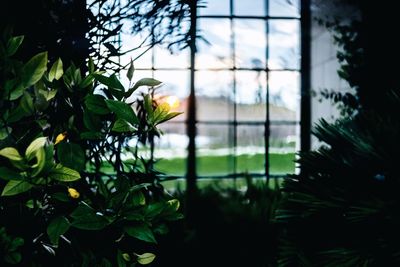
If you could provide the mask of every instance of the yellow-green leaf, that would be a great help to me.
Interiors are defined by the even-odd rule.
[[[12,147],[7,147],[0,150],[0,156],[6,157],[7,158],[13,161],[19,161],[23,160],[22,156],[19,154],[18,150]]]
[[[41,148],[44,147],[47,141],[47,137],[40,137],[38,138],[37,138],[33,141],[30,144],[27,148],[25,152],[25,155],[28,160],[30,160],[35,156],[35,152]]]
[[[142,265],[146,265],[149,264],[154,261],[154,260],[156,256],[155,254],[151,253],[146,253],[142,254],[136,254],[137,258],[137,262]]]
[[[180,203],[178,199],[173,199],[166,202],[170,205],[171,209],[172,208],[176,211],[179,209],[180,205]]]
[[[58,58],[54,63],[51,68],[49,74],[49,81],[52,82],[55,78],[55,80],[59,80],[62,77],[63,73],[63,64],[60,58]]]

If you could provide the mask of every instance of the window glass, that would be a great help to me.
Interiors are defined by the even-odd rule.
[[[203,38],[198,38],[196,41],[197,48],[198,50],[196,58],[196,68],[199,69],[232,68],[232,56],[230,40],[231,36],[230,24],[229,19],[199,19],[199,35]]]
[[[264,20],[236,19],[234,22],[235,44],[236,67],[241,68],[265,68],[266,48],[266,29],[265,31],[266,24]]]
[[[300,69],[300,47],[299,24],[299,20],[271,20],[269,23],[269,40],[270,44],[269,51],[269,69]]]
[[[298,0],[269,0],[269,16],[273,16],[272,17],[276,16],[295,17],[299,17],[300,15],[300,1]]]

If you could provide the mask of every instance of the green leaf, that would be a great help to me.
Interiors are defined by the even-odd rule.
[[[126,75],[130,82],[132,80],[134,71],[135,70],[134,65],[132,59],[131,60],[130,65],[129,67]]]
[[[14,251],[18,249],[18,248],[24,244],[24,239],[20,237],[15,237],[17,238],[13,239],[9,247],[9,251]]]
[[[109,77],[97,74],[93,74],[96,79],[96,80],[110,88],[118,89],[123,91],[125,90],[123,86],[116,76],[115,74],[114,74]]]
[[[159,124],[167,121],[172,119],[173,118],[178,116],[184,113],[182,112],[172,112],[170,113],[169,113],[165,115],[157,121],[157,124]]]
[[[7,138],[9,134],[10,133],[12,132],[12,128],[8,127],[2,127],[4,128],[0,128],[0,140],[3,140]]]
[[[12,147],[7,147],[0,150],[0,156],[6,157],[7,158],[13,161],[22,161],[23,159],[22,157],[16,149]]]
[[[135,191],[132,198],[134,206],[142,206],[146,204],[146,199],[143,193],[141,192],[143,191],[137,191],[136,193]]]
[[[55,78],[55,80],[59,80],[62,77],[63,73],[63,64],[60,58],[58,58],[51,68],[48,77],[49,75],[49,81],[52,82]]]
[[[89,57],[88,66],[89,73],[93,73],[95,71],[95,67],[92,57]]]
[[[78,171],[82,171],[85,165],[85,156],[84,152],[80,146],[76,144],[72,143],[63,142],[58,144],[57,149],[57,155],[59,160],[62,165],[69,168],[73,168],[73,169]]]
[[[120,267],[126,267],[126,261],[124,257],[122,252],[119,250],[118,249],[117,256],[117,266]]]
[[[20,173],[16,172],[5,167],[0,167],[0,178],[4,180],[19,180],[23,179],[23,178]]]
[[[132,132],[136,130],[137,129],[130,124],[130,123],[125,120],[121,119],[117,119],[114,123],[112,130],[112,131],[117,132],[125,133],[128,132]]]
[[[62,202],[70,202],[71,199],[66,192],[56,192],[52,194],[52,198]]]
[[[11,56],[15,54],[22,43],[24,39],[24,36],[16,36],[9,39],[7,45],[7,56]]]
[[[47,137],[41,137],[37,138],[33,141],[30,144],[27,148],[25,152],[25,155],[28,160],[28,161],[32,159],[35,155],[35,152],[41,148],[44,147],[47,141]]]
[[[38,54],[33,57],[23,66],[21,78],[22,83],[25,88],[26,88],[34,84],[40,80],[44,73],[47,69],[47,52],[43,52]]]
[[[22,256],[20,252],[18,252],[14,251],[14,252],[9,253],[4,256],[4,260],[8,263],[13,264],[17,264],[21,262],[22,258]]]
[[[11,91],[10,96],[10,100],[15,100],[22,96],[24,92],[25,88],[22,84],[19,84]]]
[[[73,80],[75,85],[79,85],[82,81],[81,70],[78,68],[76,68],[73,74]]]
[[[23,96],[20,101],[20,106],[24,111],[26,114],[31,115],[34,111],[34,109],[33,100],[30,94],[24,91]]]
[[[151,124],[156,125],[157,125],[164,122],[169,120],[183,113],[179,112],[173,112],[169,113],[170,109],[169,105],[166,103],[162,103],[161,105],[157,106],[153,114],[153,116],[149,116],[149,120]]]
[[[172,210],[174,211],[178,211],[179,207],[180,207],[180,203],[178,199],[174,199],[167,201],[167,203]]]
[[[158,234],[163,235],[167,234],[169,231],[169,230],[166,224],[162,224],[158,225],[154,230],[154,233]]]
[[[47,233],[49,237],[51,243],[55,245],[58,245],[59,237],[64,234],[69,230],[70,226],[70,224],[66,217],[62,216],[53,219],[49,224],[47,228]]]
[[[175,212],[177,213],[170,214],[166,216],[165,216],[162,218],[168,221],[173,221],[180,220],[184,218],[184,215],[181,213],[179,213]]]
[[[34,201],[35,200],[31,199],[27,201],[25,205],[27,207],[31,209],[35,208],[34,207]]]
[[[154,111],[153,108],[152,102],[153,102],[151,97],[150,94],[146,94],[144,97],[144,103],[145,109],[148,115],[148,117],[152,118],[153,116]]]
[[[79,86],[82,90],[83,89],[87,87],[93,83],[94,79],[93,75],[90,74],[83,79],[82,80],[79,84]]]
[[[19,194],[27,191],[31,189],[32,187],[32,185],[25,181],[15,180],[10,180],[5,186],[1,195],[4,196],[10,196]]]
[[[137,262],[142,265],[146,265],[149,264],[154,261],[154,260],[156,256],[155,254],[151,253],[146,253],[142,254],[136,254],[137,258]]]
[[[131,106],[124,102],[112,100],[106,100],[106,103],[109,109],[116,114],[118,118],[126,121],[132,124],[132,125],[136,125],[140,122],[139,121]]]
[[[103,134],[99,132],[84,132],[80,134],[80,138],[82,139],[91,140],[99,140],[104,138],[104,134]]]
[[[92,132],[97,132],[101,130],[102,126],[102,122],[99,116],[90,111],[86,109],[84,111],[83,117],[83,121],[86,128]]]
[[[141,213],[140,215],[139,211],[131,211],[129,214],[128,212],[124,218],[125,219],[129,221],[135,221],[142,222],[146,219],[145,218]]]
[[[76,216],[73,222],[72,221],[72,226],[79,229],[86,230],[100,230],[104,228],[108,225],[108,222],[106,218],[102,216],[95,213],[87,213],[87,214],[77,217]]]
[[[161,84],[161,82],[155,79],[151,78],[143,78],[136,82],[135,85],[126,92],[125,95],[127,97],[131,96],[133,92],[137,90],[139,87],[144,86],[157,86]]]
[[[39,93],[43,96],[46,101],[48,101],[54,98],[56,95],[58,91],[58,90],[54,89],[56,90],[41,90],[40,88]]]
[[[103,115],[110,113],[110,111],[107,107],[104,96],[99,95],[88,95],[85,100],[85,104],[88,109],[89,110],[94,113],[96,114]]]
[[[36,157],[37,163],[30,167],[34,170],[33,171],[31,174],[32,177],[34,177],[38,176],[42,172],[46,165],[46,152],[44,148],[42,147],[41,147],[35,151],[34,156]]]
[[[84,202],[80,202],[78,207],[70,214],[71,217],[76,219],[83,216],[91,215],[95,215],[95,213],[96,213],[94,209]]]
[[[153,203],[147,206],[146,211],[145,209],[145,214],[147,218],[151,218],[151,219],[155,217],[160,214],[164,209],[166,207],[165,203],[159,202],[155,203]]]
[[[79,172],[76,171],[72,169],[65,167],[60,164],[59,164],[50,172],[49,176],[51,179],[60,181],[65,182],[70,182],[75,181],[81,178]]]
[[[124,228],[125,232],[130,236],[146,242],[153,243],[157,243],[153,233],[150,228],[146,225],[145,224],[141,224],[141,225],[132,226],[128,226]]]
[[[34,104],[37,110],[41,111],[45,111],[48,108],[49,104],[49,103],[46,98],[45,94],[47,95],[47,93],[43,94],[40,92],[43,92],[43,90],[39,90],[37,94],[36,95],[36,100]]]

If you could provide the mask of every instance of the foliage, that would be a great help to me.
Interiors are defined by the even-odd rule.
[[[20,252],[18,251],[19,247],[23,245],[24,244],[24,240],[22,238],[18,237],[15,238],[7,234],[5,228],[1,226],[0,231],[0,255],[2,255],[2,258],[0,262],[3,261],[10,264],[16,264],[20,262],[22,257]]]
[[[303,154],[300,159],[303,175],[290,177],[284,184],[285,196],[276,217],[284,229],[281,238],[279,265],[284,266],[398,266],[400,262],[400,248],[398,244],[400,232],[397,226],[400,221],[398,187],[399,183],[398,162],[400,127],[398,118],[400,103],[400,94],[398,89],[385,96],[386,102],[385,110],[362,110],[352,118],[343,118],[331,124],[323,120],[314,128],[314,135],[326,144],[315,151]]]
[[[153,101],[150,95],[143,96],[154,105],[148,105],[145,113],[138,114],[133,108],[136,101],[130,102],[138,86],[153,86],[161,83],[153,79],[145,79],[133,84],[133,64],[128,72],[129,90],[126,90],[116,75],[107,76],[102,72],[95,70],[93,61],[89,59],[86,74],[73,64],[64,70],[62,61],[58,58],[48,70],[48,57],[46,51],[35,55],[26,64],[13,58],[23,40],[22,36],[13,37],[3,33],[0,45],[0,154],[0,210],[1,248],[6,252],[4,260],[9,263],[33,264],[39,266],[131,266],[136,263],[148,265],[155,257],[152,253],[138,254],[153,248],[151,244],[157,243],[155,236],[164,232],[157,229],[168,227],[165,223],[183,218],[178,212],[179,202],[164,193],[155,173],[151,168],[146,168],[150,161],[136,157],[137,146],[132,148],[127,145],[127,141],[152,132],[160,135],[157,125],[180,114],[170,113],[168,108]],[[106,162],[114,168],[112,173],[104,174],[99,169]],[[127,165],[120,159],[122,154],[131,156],[136,160]]]

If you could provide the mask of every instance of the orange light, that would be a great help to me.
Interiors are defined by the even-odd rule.
[[[165,102],[168,104],[171,109],[174,109],[179,107],[180,105],[180,101],[178,97],[174,96],[169,96],[165,98]]]

